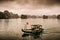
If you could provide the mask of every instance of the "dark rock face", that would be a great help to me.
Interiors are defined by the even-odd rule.
[[[4,13],[2,12],[0,12],[0,19],[5,19],[6,18]]]
[[[48,17],[49,16],[43,15],[43,19],[47,19]]]
[[[15,18],[19,18],[19,15],[17,14],[13,14],[13,13],[6,10],[4,12],[0,12],[0,19],[6,19]]]
[[[21,19],[27,19],[27,15],[21,15]]]
[[[57,19],[60,19],[60,15],[59,16],[58,14]]]

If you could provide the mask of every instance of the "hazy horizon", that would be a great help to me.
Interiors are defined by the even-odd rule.
[[[60,0],[0,0],[0,11],[8,10],[8,11],[19,14],[20,16],[20,14],[24,14],[37,15],[51,15],[56,14],[54,15],[60,14]]]

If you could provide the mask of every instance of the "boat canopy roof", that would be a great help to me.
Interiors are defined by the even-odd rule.
[[[34,28],[42,26],[43,25],[36,24],[38,25],[31,25],[32,28]]]
[[[30,25],[33,26],[43,26],[41,25],[37,24],[39,25]]]

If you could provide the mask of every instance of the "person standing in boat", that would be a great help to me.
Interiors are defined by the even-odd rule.
[[[39,30],[40,36],[42,34],[44,29],[43,30],[42,25],[39,25],[39,28],[40,32]]]
[[[34,34],[39,34],[43,32],[43,30],[42,25],[40,25],[36,27],[33,31]]]
[[[24,27],[24,29],[28,29],[27,28],[29,24],[27,21]]]
[[[43,30],[42,25],[40,25],[39,29]]]
[[[36,30],[42,30],[42,28],[43,30],[42,25],[40,25],[35,28],[33,29]]]

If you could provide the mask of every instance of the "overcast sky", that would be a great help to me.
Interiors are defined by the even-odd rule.
[[[34,15],[32,14],[38,15],[40,15],[38,14],[42,15],[46,14],[47,15],[60,14],[60,0],[0,0],[0,11],[8,10],[14,13],[21,14],[29,14]]]

